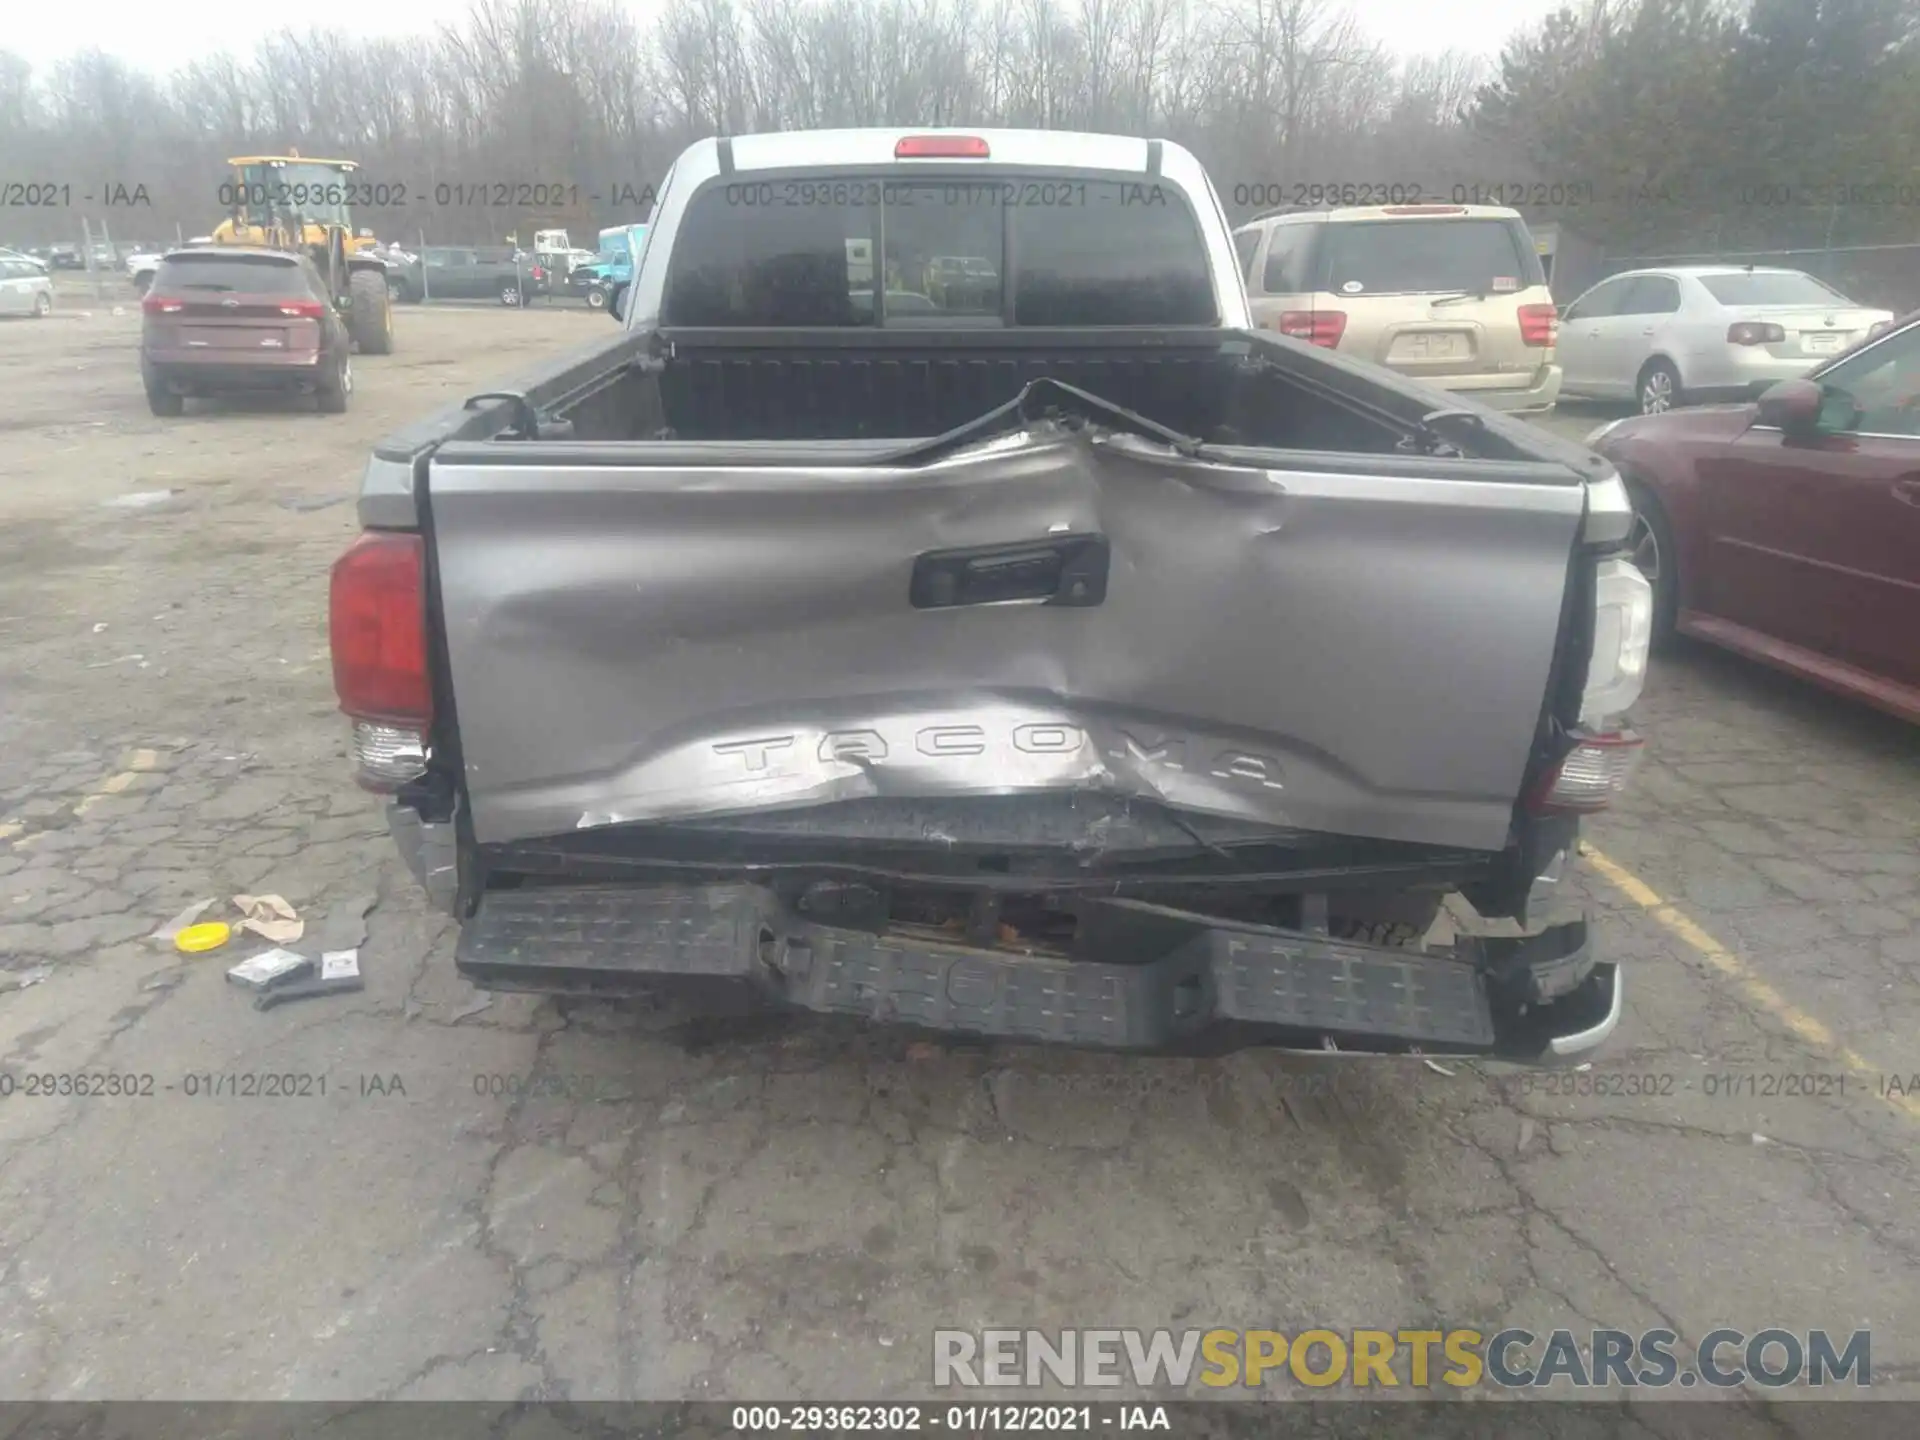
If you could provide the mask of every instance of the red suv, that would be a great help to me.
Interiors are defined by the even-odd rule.
[[[315,395],[322,413],[344,413],[352,387],[350,335],[317,268],[306,257],[267,249],[226,247],[177,250],[162,257],[144,300],[140,366],[152,413],[178,417],[187,397],[239,391],[277,390]]]

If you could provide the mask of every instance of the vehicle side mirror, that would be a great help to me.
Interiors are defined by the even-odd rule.
[[[1778,429],[1789,437],[1804,437],[1817,433],[1820,428],[1826,393],[1818,383],[1805,379],[1789,379],[1773,385],[1758,398],[1757,423]]]

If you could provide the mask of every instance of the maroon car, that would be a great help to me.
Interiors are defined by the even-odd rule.
[[[1780,382],[1751,404],[1690,409],[1617,421],[1596,431],[1588,442],[1618,468],[1633,496],[1635,559],[1655,590],[1655,641],[1676,632],[1713,642],[1920,724],[1920,311],[1798,379]]]
[[[150,407],[155,416],[180,416],[186,397],[238,391],[274,390],[315,395],[322,413],[344,413],[352,389],[351,337],[320,272],[308,258],[273,250],[238,247],[203,247],[173,251],[162,257],[142,304],[141,370]]]

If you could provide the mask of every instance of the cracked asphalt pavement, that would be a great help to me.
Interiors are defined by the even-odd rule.
[[[1602,1062],[1573,1079],[1252,1053],[1201,1063],[955,1045],[840,1025],[690,1025],[662,1010],[479,996],[451,971],[452,923],[428,911],[386,840],[375,800],[353,788],[326,660],[325,570],[351,535],[359,467],[378,436],[535,355],[602,333],[604,318],[540,310],[400,313],[398,354],[362,361],[349,416],[261,402],[158,421],[146,413],[132,349],[139,316],[96,311],[0,328],[0,1065],[13,1090],[0,1098],[0,1396],[17,1399],[926,1398],[935,1327],[1571,1327],[1873,1330],[1874,1393],[1913,1395],[1920,1377],[1920,1215],[1913,1202],[1919,1109],[1898,1093],[1920,1075],[1920,744],[1912,731],[1724,656],[1687,649],[1658,662],[1638,718],[1651,750],[1626,803],[1596,824],[1576,883],[1597,908],[1600,945],[1627,964],[1627,1018]],[[283,894],[309,922],[303,945],[359,943],[365,991],[256,1013],[222,973],[246,947],[185,959],[147,937],[188,903],[250,892]],[[27,1095],[28,1076],[129,1076],[151,1096]],[[291,1097],[204,1093],[250,1075],[293,1076]],[[1753,1433],[1811,1433],[1779,1405]],[[1844,1093],[1790,1080],[1841,1075]],[[1550,422],[1583,434],[1594,415]]]

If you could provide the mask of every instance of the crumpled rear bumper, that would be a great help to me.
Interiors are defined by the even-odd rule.
[[[456,955],[459,971],[485,988],[596,995],[670,992],[725,1008],[787,1008],[997,1039],[1149,1053],[1214,1053],[1254,1045],[1385,1054],[1464,1054],[1534,1065],[1574,1064],[1591,1055],[1619,1023],[1622,995],[1618,966],[1594,960],[1584,917],[1524,939],[1465,939],[1446,951],[1429,953],[1356,944],[1311,933],[1217,921],[1139,902],[1098,901],[1083,918],[1076,959],[978,948],[933,930],[864,930],[817,924],[788,910],[769,888],[730,884],[529,888],[490,892],[463,926]]]

